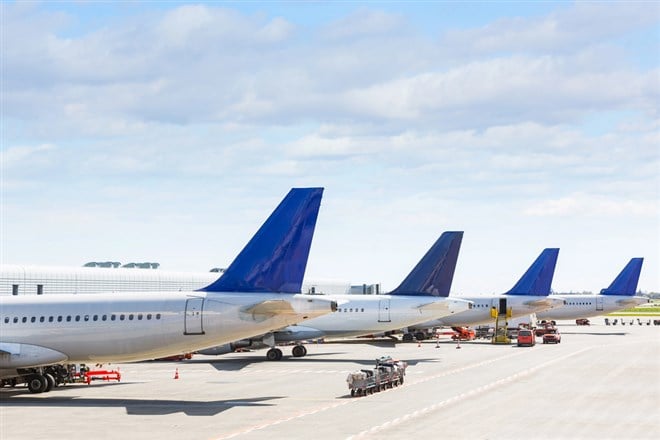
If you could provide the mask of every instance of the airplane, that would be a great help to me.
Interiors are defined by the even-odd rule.
[[[472,309],[430,321],[408,328],[403,337],[403,341],[411,341],[415,338],[424,340],[425,336],[424,330],[445,326],[468,326],[489,323],[494,320],[492,313],[506,314],[513,318],[539,312],[548,309],[563,306],[565,298],[557,298],[549,297],[553,277],[559,250],[558,248],[545,248],[511,290],[503,294],[483,296],[459,296],[455,297],[473,302]]]
[[[557,295],[565,300],[565,305],[560,308],[538,312],[537,319],[554,320],[584,318],[603,315],[649,302],[648,298],[641,297],[635,295],[644,258],[632,258],[614,280],[608,288],[601,290],[600,294]]]
[[[456,314],[469,309],[472,305],[470,301],[457,298],[448,298],[462,238],[463,231],[449,231],[443,233],[398,287],[386,295],[325,295],[338,303],[337,312],[308,320],[302,325],[293,325],[247,341],[238,341],[233,344],[228,344],[197,352],[202,354],[213,355],[231,352],[238,346],[271,346],[266,355],[267,360],[275,361],[282,359],[282,351],[274,345],[280,343],[297,342],[292,351],[293,357],[304,357],[308,351],[300,341],[327,337],[342,338],[386,333],[433,319]]]
[[[325,297],[299,294],[324,188],[294,188],[286,196],[218,280],[199,290],[184,292],[145,292],[4,296],[0,297],[0,379],[12,378],[26,381],[31,393],[47,392],[56,385],[64,364],[141,361],[186,353],[261,334],[335,311],[336,303]]]

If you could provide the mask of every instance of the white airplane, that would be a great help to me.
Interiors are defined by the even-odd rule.
[[[553,277],[559,250],[555,248],[546,248],[541,253],[512,289],[504,294],[485,296],[460,296],[456,297],[474,302],[472,308],[466,311],[424,323],[413,327],[409,327],[403,339],[409,341],[416,337],[422,340],[425,336],[421,330],[445,326],[467,326],[488,323],[494,320],[493,313],[515,318],[548,309],[563,306],[565,298],[557,298],[549,297]]]
[[[48,391],[57,383],[56,378],[63,370],[62,364],[140,361],[190,352],[257,335],[337,310],[336,303],[324,297],[299,294],[323,192],[322,188],[292,189],[218,280],[202,289],[188,292],[151,292],[0,296],[0,379],[18,378],[27,382],[29,390],[34,393]]]
[[[629,262],[613,281],[608,288],[601,290],[600,294],[557,295],[565,300],[565,306],[556,309],[548,310],[537,313],[537,319],[554,320],[584,318],[603,315],[649,302],[648,298],[635,296],[642,265],[644,258],[632,258]]]
[[[444,232],[400,285],[393,291],[386,295],[325,295],[338,303],[337,312],[309,320],[302,325],[293,325],[263,336],[259,340],[243,341],[200,351],[203,354],[220,354],[230,352],[238,345],[250,344],[271,346],[266,355],[267,360],[281,360],[283,351],[273,345],[277,343],[296,342],[324,337],[351,337],[386,333],[433,319],[459,313],[469,309],[472,305],[470,301],[457,298],[447,298],[451,285],[462,238],[464,232]],[[300,343],[293,347],[292,352],[293,357],[303,357],[307,352],[306,348]]]

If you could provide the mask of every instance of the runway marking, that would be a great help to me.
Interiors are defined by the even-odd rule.
[[[290,421],[296,419],[311,415],[330,409],[351,403],[354,400],[346,400],[346,401],[334,403],[323,407],[312,409],[298,413],[286,418],[265,422],[259,425],[243,429],[243,430],[228,434],[215,438],[215,440],[223,440],[232,438],[255,431]]]
[[[527,376],[550,365],[564,360],[568,358],[582,353],[586,351],[591,350],[596,347],[587,347],[566,355],[548,361],[494,382],[457,395],[421,409],[389,421],[361,432],[355,435],[347,437],[347,440],[359,439],[382,431],[423,416],[442,407],[450,405],[474,396],[497,387],[516,381],[522,377]],[[464,370],[471,367],[465,367],[465,368],[454,370],[454,372]],[[418,381],[418,383],[426,382],[430,378]],[[486,361],[481,364],[490,363]],[[443,376],[441,374],[434,377]]]

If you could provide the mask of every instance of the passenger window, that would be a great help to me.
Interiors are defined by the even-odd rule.
[[[120,319],[121,321],[125,320],[125,315],[123,314],[120,315]]]
[[[102,317],[102,321],[106,321],[107,319],[107,315],[103,315]]]
[[[27,321],[27,317],[23,317],[22,319],[22,323],[26,323]]]
[[[134,315],[133,314],[129,314],[129,320],[133,320],[134,319]]]
[[[19,320],[18,317],[14,317],[13,322],[14,323],[18,323]]]
[[[152,315],[151,314],[147,314],[147,320],[151,320],[152,319]]]
[[[138,320],[142,320],[143,319],[143,315],[142,314],[138,314],[137,316]]]
[[[111,321],[115,321],[116,319],[116,315],[112,314],[111,317]]]
[[[66,321],[69,322],[71,321],[71,316],[69,315],[66,317]]]
[[[93,321],[97,321],[98,319],[98,315],[94,315],[93,317]]]
[[[40,317],[40,321],[41,323],[45,322],[45,317],[43,316]]]
[[[31,317],[31,320],[30,320],[32,323],[36,322],[36,317]]]
[[[4,321],[6,324],[10,322],[10,318],[9,317],[5,317]]]
[[[57,320],[58,322],[62,322],[63,318],[61,315],[59,316],[58,316]]]
[[[84,320],[85,322],[89,321],[89,315],[84,315]]]
[[[80,315],[76,315],[75,317],[75,321],[78,322],[80,321]]]
[[[54,317],[52,316],[50,316],[48,320],[49,322],[53,322],[54,321]]]
[[[161,315],[159,312],[157,315],[156,313],[156,318],[157,320],[161,319]]]

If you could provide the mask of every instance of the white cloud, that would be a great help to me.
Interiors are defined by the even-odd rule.
[[[636,64],[630,54],[641,49],[621,43],[640,29],[648,29],[653,15],[625,5],[568,4],[540,17],[495,20],[480,28],[453,32],[444,25],[437,39],[416,31],[404,7],[400,14],[378,11],[376,6],[305,26],[270,4],[254,15],[210,4],[149,9],[140,15],[111,18],[83,33],[67,32],[79,17],[19,4],[7,5],[11,20],[5,20],[3,171],[4,217],[8,220],[2,241],[6,256],[31,258],[44,241],[51,243],[52,254],[39,253],[39,258],[61,258],[58,249],[72,249],[65,257],[80,265],[85,246],[109,253],[125,248],[170,257],[170,269],[184,263],[191,269],[223,264],[250,234],[268,212],[291,186],[321,185],[327,187],[315,247],[316,275],[386,283],[390,289],[444,228],[466,229],[464,283],[482,292],[503,273],[501,260],[526,266],[538,248],[566,242],[574,255],[595,253],[605,233],[624,248],[658,262],[657,250],[648,244],[657,233],[660,163],[657,105],[660,95],[658,60]],[[53,211],[53,223],[36,221]]]
[[[658,217],[660,206],[657,201],[647,200],[625,200],[594,195],[577,193],[562,198],[541,201],[534,204],[525,209],[524,214],[532,216],[558,216],[581,217],[591,217],[608,216],[627,217],[631,216],[638,217]]]

